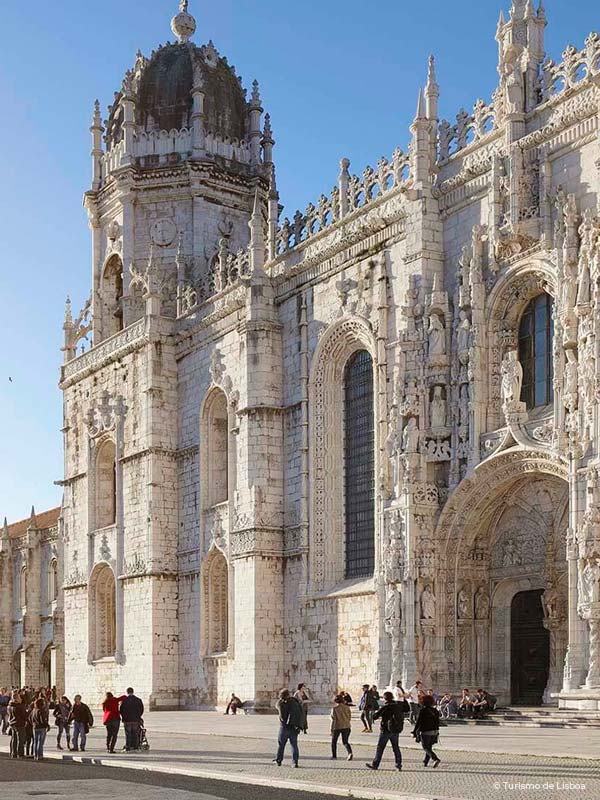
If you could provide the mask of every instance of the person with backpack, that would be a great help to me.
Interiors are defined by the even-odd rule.
[[[361,712],[361,720],[363,723],[363,733],[372,732],[373,716],[378,707],[378,701],[373,694],[369,684],[364,684],[362,688],[363,693],[358,707]]]
[[[423,704],[419,712],[412,734],[417,742],[420,742],[425,753],[423,764],[426,768],[432,759],[435,768],[440,764],[440,759],[432,749],[439,739],[440,713],[434,703],[433,697],[427,695],[423,700]]]
[[[48,707],[44,698],[38,697],[34,702],[31,714],[31,722],[33,730],[33,754],[34,760],[39,761],[43,759],[43,747],[47,733],[49,729],[49,722]]]
[[[278,738],[278,748],[275,760],[278,766],[282,765],[286,745],[289,740],[292,750],[292,756],[293,766],[297,769],[299,760],[298,735],[302,729],[305,721],[303,707],[298,700],[290,694],[289,689],[282,689],[279,694],[279,698],[276,705],[279,716],[280,728]]]
[[[72,740],[73,744],[72,751],[75,752],[79,751],[85,752],[86,739],[90,728],[94,723],[94,719],[88,705],[83,702],[80,694],[74,696],[74,702],[71,711],[69,721],[73,723],[73,735]]]
[[[353,752],[349,740],[351,729],[351,710],[346,702],[344,694],[342,693],[335,696],[334,703],[331,713],[331,737],[332,760],[337,760],[337,743],[340,736],[342,737],[342,742],[348,754],[347,761],[353,760]]]
[[[404,721],[404,715],[401,704],[395,701],[392,692],[387,691],[383,693],[384,705],[373,714],[373,720],[380,719],[380,733],[375,756],[372,762],[365,765],[372,770],[378,770],[388,741],[391,744],[395,759],[396,769],[402,771],[402,757],[398,742],[399,736],[403,729]]]

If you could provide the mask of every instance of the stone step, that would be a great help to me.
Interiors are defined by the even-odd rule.
[[[469,726],[508,727],[528,727],[565,729],[570,728],[577,728],[600,729],[600,717],[591,717],[578,713],[559,714],[558,710],[554,715],[549,713],[543,714],[517,714],[493,713],[482,719],[456,719],[444,720],[448,725],[453,726],[465,725]]]

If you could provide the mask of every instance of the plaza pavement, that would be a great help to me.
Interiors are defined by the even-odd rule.
[[[354,762],[346,762],[343,748],[338,748],[338,761],[332,762],[329,757],[327,716],[309,717],[309,735],[300,737],[301,769],[292,769],[289,750],[282,768],[272,763],[278,724],[275,716],[228,716],[212,712],[161,712],[147,714],[146,721],[151,749],[146,753],[108,755],[104,748],[104,730],[98,718],[84,754],[59,754],[54,749],[54,729],[47,740],[46,755],[56,758],[75,759],[88,763],[160,771],[166,773],[247,783],[251,786],[280,787],[287,798],[291,789],[326,793],[331,796],[382,799],[406,797],[435,798],[524,800],[554,797],[563,799],[596,800],[600,797],[600,731],[509,728],[450,727],[442,729],[438,750],[443,762],[437,770],[422,768],[422,750],[414,744],[407,726],[401,737],[405,768],[399,774],[393,767],[391,752],[386,753],[381,769],[376,774],[366,769],[365,762],[372,759],[377,736],[360,733],[362,725],[355,719],[351,739],[355,752]]]

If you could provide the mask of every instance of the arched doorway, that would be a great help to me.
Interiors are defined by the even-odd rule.
[[[543,588],[519,592],[514,595],[511,605],[511,700],[512,704],[531,705],[538,705],[542,703],[549,677],[550,639],[550,632],[544,624],[545,618],[543,602]]]
[[[437,682],[448,683],[453,691],[466,687],[482,686],[498,697],[501,704],[516,702],[532,705],[552,701],[551,695],[561,690],[567,641],[567,584],[566,535],[568,524],[568,487],[562,465],[534,451],[512,450],[482,463],[455,493],[441,517],[438,529],[446,537],[441,563],[448,565],[437,580],[444,597],[443,631],[438,641],[445,642]],[[445,658],[448,672],[444,672]]]

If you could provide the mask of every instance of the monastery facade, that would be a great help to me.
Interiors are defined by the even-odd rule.
[[[283,220],[276,183],[273,133],[256,82],[249,93],[213,44],[194,45],[195,22],[184,1],[171,24],[177,40],[135,60],[103,122],[97,104],[91,126],[93,179],[85,200],[92,236],[91,298],[79,315],[67,308],[63,366],[65,475],[61,530],[64,553],[64,673],[67,691],[98,701],[106,689],[132,684],[151,708],[213,707],[233,690],[258,710],[270,706],[280,687],[304,680],[323,703],[338,689],[419,679],[441,691],[482,684],[506,703],[558,703],[564,707],[600,709],[600,37],[594,33],[553,62],[545,57],[545,9],[517,0],[496,30],[499,82],[491,98],[459,112],[455,122],[440,120],[433,58],[410,131],[410,144],[357,175],[343,158],[336,187],[302,212]]]

